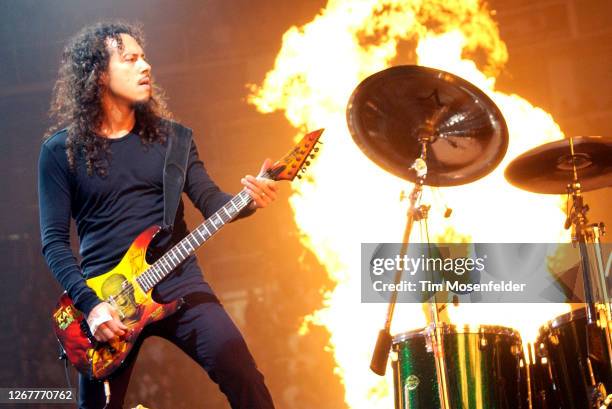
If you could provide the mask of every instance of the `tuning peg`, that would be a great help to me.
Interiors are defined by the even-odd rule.
[[[298,174],[297,177],[298,179],[302,179],[302,176]]]
[[[316,157],[314,156],[316,155],[312,154],[310,155],[309,155],[311,159],[314,159]]]
[[[311,165],[310,164],[310,161],[306,161],[305,164],[307,166]]]
[[[313,152],[318,152],[319,150],[318,146],[317,148],[316,146],[313,150],[315,151]]]

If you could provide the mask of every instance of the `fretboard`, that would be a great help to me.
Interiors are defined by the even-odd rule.
[[[221,208],[168,251],[146,270],[137,277],[136,280],[144,292],[148,292],[152,288],[169,274],[198,248],[225,225],[235,219],[240,212],[252,201],[246,190],[242,190]]]

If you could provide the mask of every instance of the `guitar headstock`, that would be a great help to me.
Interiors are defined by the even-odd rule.
[[[321,142],[318,141],[324,129],[319,129],[305,135],[295,147],[287,153],[284,157],[273,164],[267,171],[265,176],[274,180],[287,180],[292,181],[295,177],[302,178],[297,174],[301,171],[303,172],[310,163],[309,159],[314,159],[316,153],[319,149],[316,145]]]

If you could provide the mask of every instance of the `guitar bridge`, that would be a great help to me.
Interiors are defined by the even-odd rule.
[[[121,308],[117,305],[113,296],[109,296],[108,299],[108,303],[110,304],[115,308],[119,315],[122,320],[125,318],[125,314]]]

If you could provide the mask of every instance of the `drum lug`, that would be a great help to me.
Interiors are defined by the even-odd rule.
[[[434,334],[428,333],[430,334],[425,334],[425,343],[426,351],[429,353],[433,353],[433,340]]]
[[[488,342],[483,332],[480,332],[479,335],[479,341],[480,349],[484,349],[487,347],[488,343]]]
[[[557,346],[559,345],[559,337],[555,334],[551,334],[549,338],[550,341],[552,345]]]
[[[520,356],[520,355],[522,351],[522,345],[518,345],[514,344],[516,345],[512,345],[510,349],[510,353],[514,356]],[[523,365],[522,361],[522,357],[521,360],[521,365]]]

